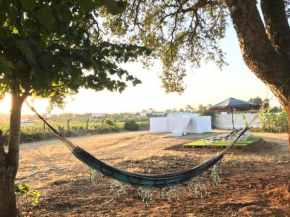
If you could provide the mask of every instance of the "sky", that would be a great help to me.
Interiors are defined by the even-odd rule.
[[[74,96],[74,99],[67,99],[66,107],[62,110],[56,108],[52,110],[52,114],[58,114],[63,112],[79,114],[84,113],[109,113],[132,112],[138,112],[151,108],[157,111],[163,111],[167,109],[176,109],[185,108],[188,104],[195,108],[200,104],[206,105],[210,104],[214,105],[230,97],[247,101],[250,99],[258,96],[262,98],[271,98],[273,95],[263,82],[258,79],[247,67],[243,61],[236,34],[234,29],[231,24],[227,29],[226,36],[221,42],[222,47],[227,54],[225,59],[229,65],[220,70],[214,63],[203,64],[200,68],[188,68],[187,72],[187,76],[184,81],[187,87],[183,94],[171,93],[166,94],[165,89],[161,88],[161,81],[158,76],[162,73],[162,63],[156,60],[154,65],[150,70],[144,69],[141,63],[131,63],[121,65],[130,73],[140,79],[143,83],[136,86],[128,85],[127,89],[121,93],[106,91],[97,92],[90,90],[81,89],[78,94]],[[35,99],[31,105],[40,113],[46,113],[46,109],[48,105],[48,100]],[[0,104],[0,112],[8,114],[10,109],[10,97],[8,94]],[[26,105],[23,105],[22,114],[33,114]],[[277,99],[273,98],[270,102],[271,107],[280,105]]]

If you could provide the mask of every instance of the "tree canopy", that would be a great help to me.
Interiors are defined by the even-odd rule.
[[[126,5],[124,2],[107,1],[99,0],[95,1],[89,0],[68,0],[64,1],[56,0],[43,1],[29,0],[0,1],[0,22],[1,26],[0,33],[0,84],[1,82],[0,92],[2,96],[6,92],[11,92],[13,88],[19,89],[21,95],[26,96],[31,95],[45,97],[50,97],[56,101],[61,99],[68,94],[77,93],[79,88],[89,88],[99,91],[107,88],[108,90],[121,91],[126,87],[126,82],[131,82],[135,85],[141,82],[140,81],[118,66],[118,63],[130,61],[141,55],[149,53],[147,49],[134,45],[116,44],[103,40],[100,36],[100,31],[97,20],[101,9],[105,10],[112,14],[117,14],[123,11]]]
[[[107,30],[116,35],[125,37],[129,43],[137,43],[141,45],[145,45],[153,51],[153,56],[162,60],[163,66],[162,83],[167,92],[183,92],[185,87],[182,79],[186,76],[186,62],[199,67],[202,61],[206,62],[211,61],[215,62],[220,68],[226,64],[223,51],[218,42],[224,37],[227,23],[227,11],[225,5],[220,1],[187,1],[172,1],[166,0],[154,1],[130,0],[124,14],[118,15],[115,19],[111,19],[111,15],[104,13],[102,14],[109,18],[105,23]]]
[[[225,55],[219,43],[220,39],[224,38],[227,25],[234,17],[231,11],[238,11],[236,18],[245,22],[244,31],[250,27],[253,34],[257,24],[262,24],[260,33],[265,37],[267,33],[270,38],[266,40],[273,42],[273,47],[268,49],[277,49],[272,53],[287,53],[288,45],[283,42],[289,31],[289,25],[286,18],[290,16],[289,1],[280,0],[277,2],[266,0],[258,1],[248,4],[249,1],[215,0],[187,0],[177,1],[161,0],[153,1],[129,0],[125,12],[112,19],[110,14],[102,13],[105,17],[109,18],[105,23],[108,31],[115,35],[122,36],[129,42],[136,42],[142,45],[148,46],[154,53],[153,57],[157,57],[162,60],[163,66],[162,82],[168,93],[173,91],[181,93],[185,87],[182,79],[186,76],[186,62],[195,66],[199,66],[203,62],[213,61],[220,68],[226,64],[225,59]],[[269,56],[259,40],[262,37],[257,34],[250,37],[257,40],[256,44],[263,47],[264,51],[256,54],[261,56],[261,62],[265,61],[265,56]],[[245,35],[239,32],[238,33],[241,49],[244,43],[248,41],[240,37]],[[255,15],[249,16],[242,13],[240,9],[245,9],[249,14],[251,10]],[[267,77],[256,75],[266,83],[269,78]],[[258,11],[259,3],[261,4],[260,9],[260,14]],[[281,44],[277,45],[279,36]],[[251,61],[245,63],[250,67]],[[260,66],[255,66],[256,71]],[[234,23],[235,28],[239,25]],[[271,90],[275,89],[272,85]],[[270,10],[274,12],[271,15]],[[275,7],[270,5],[273,3]]]
[[[263,102],[262,98],[261,98],[258,96],[254,98],[250,98],[249,102],[251,102],[261,105]]]

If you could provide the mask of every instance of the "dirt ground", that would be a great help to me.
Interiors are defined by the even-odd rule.
[[[143,203],[135,188],[126,185],[126,193],[119,196],[110,189],[110,181],[101,177],[97,178],[96,183],[90,182],[90,171],[88,167],[77,160],[61,142],[57,140],[26,144],[21,144],[20,159],[20,166],[17,178],[17,183],[28,183],[31,187],[40,191],[41,197],[39,205],[34,208],[35,216],[184,216],[290,216],[290,186],[285,186],[290,179],[290,160],[287,145],[288,134],[266,134],[254,133],[264,139],[244,149],[231,149],[224,158],[221,165],[221,175],[222,183],[216,187],[212,186],[210,182],[206,180],[208,195],[202,198],[195,198],[194,193],[188,192],[186,187],[180,187],[179,199],[173,199],[169,202],[166,198],[162,198],[158,189],[153,194],[153,200],[149,202],[149,206]],[[221,131],[216,131],[210,134],[190,134],[181,138],[167,138],[168,134],[154,134],[147,131],[80,137],[71,139],[73,143],[84,148],[98,158],[111,165],[134,172],[147,173],[165,173],[179,171],[191,168],[223,149],[217,148],[182,148],[182,144],[214,134],[221,133]]]

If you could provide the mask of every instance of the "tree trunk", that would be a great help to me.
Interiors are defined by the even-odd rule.
[[[288,149],[290,153],[290,105],[287,106],[289,107],[285,107],[286,112],[288,117],[288,124],[289,128],[288,137]],[[289,181],[289,187],[290,185],[290,179]]]
[[[19,95],[19,91],[14,91],[12,94],[12,103],[10,119],[10,131],[8,145],[8,154],[4,151],[2,142],[0,145],[0,217],[16,217],[16,198],[12,188],[15,182],[15,178],[17,173],[19,158],[20,129],[21,113],[21,108],[23,103],[23,99]]]
[[[265,24],[264,24],[257,8],[256,1],[250,0],[222,0],[228,8],[236,31],[240,46],[244,62],[254,74],[266,84],[270,88],[281,104],[285,107],[288,118],[288,124],[290,129],[290,56],[286,48],[290,47],[289,26],[285,13],[285,8],[283,0],[261,0],[261,6]],[[290,142],[288,142],[289,151],[290,153]]]
[[[12,186],[14,185],[15,175],[15,171],[14,167],[8,164],[6,165],[1,165],[0,168],[0,193],[1,191],[0,198],[0,216],[3,217],[12,217],[16,216],[16,200],[14,192],[12,190]]]

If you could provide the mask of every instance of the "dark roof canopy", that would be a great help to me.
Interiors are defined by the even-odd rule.
[[[225,100],[215,105],[214,105],[207,110],[211,111],[216,110],[221,111],[225,111],[226,112],[234,110],[232,109],[239,111],[244,111],[252,109],[259,109],[260,105],[259,105],[255,103],[245,101],[233,98],[229,98]]]

